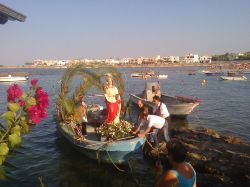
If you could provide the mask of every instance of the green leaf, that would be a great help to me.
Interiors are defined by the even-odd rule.
[[[74,109],[74,105],[73,102],[72,102],[69,100],[65,98],[62,100],[62,104],[65,109],[67,113],[72,114]]]
[[[36,99],[33,97],[29,97],[27,101],[26,102],[26,107],[27,107],[31,106],[36,105]]]
[[[3,118],[7,121],[8,120],[12,122],[14,122],[15,118],[15,113],[11,111],[8,111],[4,113],[0,116]]]
[[[29,131],[29,127],[26,121],[21,121],[20,124],[22,128],[21,131],[24,133],[28,133]]]
[[[8,107],[10,111],[15,112],[19,110],[20,109],[20,105],[17,103],[8,103]]]
[[[9,135],[8,139],[11,146],[11,147],[15,147],[17,145],[21,143],[21,138],[18,134],[14,133],[14,134]]]
[[[4,156],[0,155],[0,164],[1,166],[4,162],[6,158],[6,156]]]
[[[7,144],[5,143],[1,143],[0,146],[0,156],[4,156],[8,154],[9,150],[9,148]]]
[[[23,121],[26,121],[26,118],[23,116],[22,115],[20,119]]]
[[[14,134],[16,134],[20,136],[21,127],[18,125],[17,125],[11,129],[11,133]]]
[[[20,98],[21,100],[25,100],[27,96],[27,95],[24,91],[22,95]]]

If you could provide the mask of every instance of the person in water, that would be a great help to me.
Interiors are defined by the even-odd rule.
[[[185,162],[185,160],[187,156],[187,150],[184,146],[184,145],[177,141],[174,141],[168,148],[168,160],[171,166],[171,170],[167,170],[167,171],[163,173],[163,168],[160,161],[157,162],[156,165],[158,171],[157,173],[159,178],[156,183],[155,187],[196,187],[196,173],[194,169],[191,164]]]

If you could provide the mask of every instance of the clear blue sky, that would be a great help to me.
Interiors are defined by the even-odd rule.
[[[131,57],[164,55],[184,55],[187,53],[197,53],[201,55],[210,54],[218,54],[228,52],[239,52],[250,51],[250,0],[153,0],[53,0],[43,0],[39,1],[31,0],[0,0],[4,4],[26,15],[27,19],[24,23],[14,21],[10,21],[4,25],[0,25],[0,64],[7,65],[20,65],[26,62],[31,62],[35,59],[56,59],[87,58]]]

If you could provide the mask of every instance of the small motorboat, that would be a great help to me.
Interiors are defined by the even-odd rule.
[[[175,97],[167,95],[161,93],[160,88],[159,82],[146,82],[145,89],[142,93],[138,94],[130,94],[130,100],[133,104],[137,104],[138,100],[142,100],[141,101],[152,109],[154,105],[152,101],[153,96],[157,95],[160,96],[162,102],[165,103],[168,109],[171,116],[171,117],[184,118],[188,115],[199,105],[201,101],[200,100],[185,96],[175,96]]]
[[[148,71],[144,72],[137,72],[131,73],[131,77],[140,78],[142,78],[147,77],[145,78],[151,77],[155,75],[155,72],[153,71]]]
[[[164,74],[160,74],[155,76],[159,79],[167,79],[168,77],[168,75]]]
[[[0,82],[16,82],[23,81],[27,81],[29,77],[27,75],[25,76],[14,76],[10,74],[7,75],[9,76],[0,76]]]
[[[208,71],[204,72],[205,75],[210,76],[219,76],[224,75],[224,72],[220,71]]]
[[[247,80],[247,76],[246,78],[244,75],[234,72],[229,72],[228,71],[227,76],[221,76],[220,78],[223,80],[235,80],[240,81]]]

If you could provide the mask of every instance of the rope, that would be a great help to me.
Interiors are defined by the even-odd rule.
[[[128,166],[129,166],[132,177],[138,186],[140,184],[139,181],[134,175],[133,169],[132,169],[130,161],[131,161],[129,158],[128,162]]]
[[[115,164],[110,156],[108,151],[106,149],[107,156],[108,154],[109,159],[113,165],[117,170],[121,172],[125,172],[126,171],[120,168]]]

